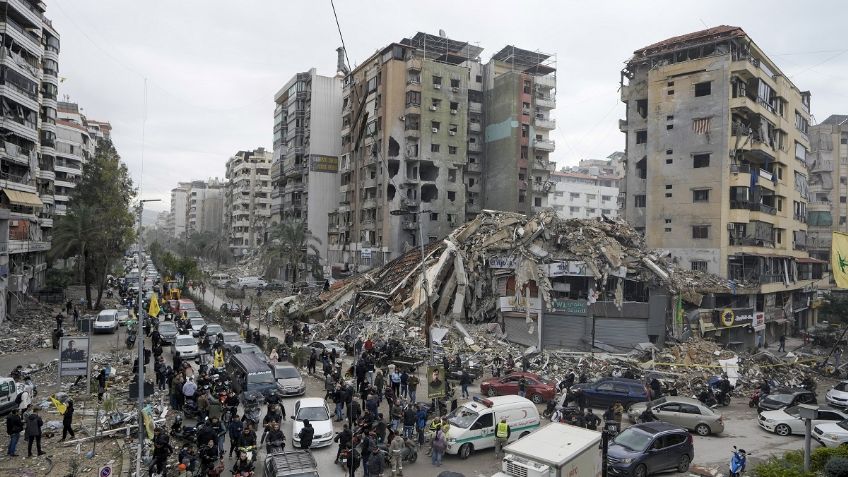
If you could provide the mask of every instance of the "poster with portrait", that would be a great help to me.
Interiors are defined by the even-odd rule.
[[[427,371],[427,391],[428,389],[427,398],[430,399],[445,397],[446,382],[446,378],[443,366],[428,366]]]
[[[85,336],[65,336],[60,339],[59,347],[60,351],[59,368],[60,377],[69,376],[81,376],[88,375],[90,338]]]

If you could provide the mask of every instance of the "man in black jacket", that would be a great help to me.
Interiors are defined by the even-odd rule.
[[[350,447],[352,440],[352,433],[349,428],[349,424],[345,423],[342,431],[336,434],[334,438],[334,442],[338,442],[339,445],[336,457],[334,463],[338,463],[339,458],[342,451]]]
[[[298,435],[300,442],[300,448],[308,450],[311,446],[314,435],[314,429],[308,419],[303,419],[303,427],[300,431]]]
[[[6,422],[7,428],[7,432],[10,436],[10,440],[7,452],[7,456],[17,456],[16,451],[16,447],[20,437],[20,434],[24,428],[22,420],[17,409],[13,409],[11,413],[7,417]]]

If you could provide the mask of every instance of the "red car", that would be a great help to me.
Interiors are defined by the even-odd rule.
[[[541,403],[552,399],[556,394],[556,383],[552,381],[546,380],[534,373],[524,372],[514,372],[502,378],[491,378],[482,382],[480,386],[481,393],[488,396],[507,395],[518,395],[518,383],[522,376],[526,379],[527,383],[526,392],[526,397],[536,403]]]

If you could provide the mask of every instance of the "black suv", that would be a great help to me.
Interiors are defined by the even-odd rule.
[[[663,422],[653,422],[633,425],[619,434],[609,445],[607,465],[608,474],[612,476],[643,477],[663,471],[674,469],[679,472],[687,472],[694,455],[693,439],[687,430],[678,426]]]
[[[601,408],[605,408],[619,401],[627,410],[629,405],[638,402],[648,401],[648,395],[646,387],[641,381],[632,379],[622,378],[603,378],[593,383],[576,384],[570,389],[574,390],[581,389],[586,399],[586,405],[590,407]]]

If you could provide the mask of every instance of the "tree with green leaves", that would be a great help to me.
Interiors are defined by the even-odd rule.
[[[71,194],[67,214],[59,219],[54,230],[52,255],[57,258],[78,257],[88,306],[98,308],[105,288],[107,273],[132,243],[135,233],[135,216],[131,210],[132,202],[136,195],[127,167],[122,161],[110,140],[100,140],[97,146],[95,154],[83,167],[81,180]],[[92,286],[97,286],[96,300],[92,300]]]
[[[267,269],[276,269],[284,264],[289,272],[290,282],[297,282],[301,266],[309,270],[313,277],[321,278],[321,269],[318,259],[319,251],[316,245],[321,243],[319,239],[311,234],[304,222],[300,220],[288,219],[272,227],[270,231],[270,239],[263,249],[263,258]]]
[[[204,231],[193,233],[188,239],[187,247],[189,255],[198,258],[204,258],[216,261],[216,268],[220,268],[221,261],[228,261],[230,254],[228,246],[228,236],[222,231]]]

